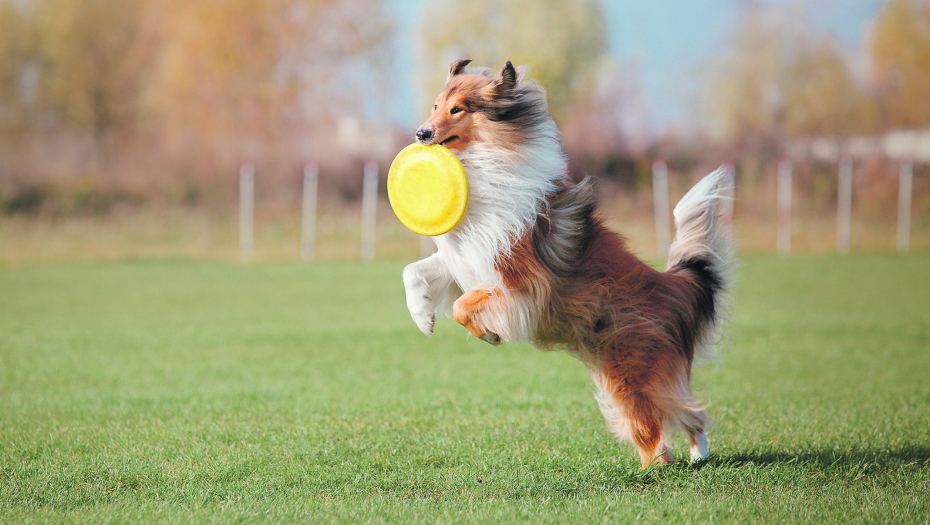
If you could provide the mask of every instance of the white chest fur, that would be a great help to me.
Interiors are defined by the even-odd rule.
[[[465,291],[477,288],[504,288],[495,266],[499,257],[508,253],[514,241],[531,227],[539,213],[545,213],[546,197],[556,189],[559,181],[566,176],[566,164],[557,136],[547,136],[521,148],[519,152],[482,143],[475,144],[459,156],[468,175],[470,188],[469,206],[464,218],[454,230],[435,238],[439,255],[444,261],[458,286]]]

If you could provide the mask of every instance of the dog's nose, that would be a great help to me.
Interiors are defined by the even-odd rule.
[[[416,138],[422,143],[427,143],[431,139],[433,134],[432,129],[427,127],[423,127],[416,132]]]

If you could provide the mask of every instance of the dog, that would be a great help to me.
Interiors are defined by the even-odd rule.
[[[651,268],[629,250],[623,237],[607,228],[597,213],[597,189],[589,178],[577,184],[571,180],[557,127],[549,114],[545,90],[524,76],[526,70],[507,62],[498,74],[489,69],[468,67],[471,60],[454,61],[428,120],[415,132],[416,140],[425,145],[441,144],[456,154],[466,170],[470,187],[469,207],[460,223],[447,233],[434,237],[437,253],[404,267],[403,278],[408,309],[417,326],[425,335],[432,335],[437,313],[450,315],[476,337],[493,344],[526,340],[543,349],[563,349],[584,362],[596,387],[596,399],[610,431],[622,440],[630,440],[639,452],[642,467],[673,462],[668,434],[682,428],[689,436],[691,462],[708,457],[707,413],[691,392],[691,367],[696,357],[705,357],[718,340],[730,286],[731,236],[718,217],[718,205],[729,186],[729,173],[722,168],[706,176],[685,195],[674,209],[676,232],[664,273]]]

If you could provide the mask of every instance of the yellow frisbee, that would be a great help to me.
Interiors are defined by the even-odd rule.
[[[418,234],[432,236],[443,234],[454,228],[462,219],[467,209],[469,197],[469,185],[465,169],[455,155],[445,147],[440,145],[427,146],[415,143],[402,149],[392,162],[387,179],[387,188],[390,203],[396,215],[406,227]]]

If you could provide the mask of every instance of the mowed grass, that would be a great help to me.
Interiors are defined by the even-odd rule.
[[[471,338],[451,321],[440,322],[435,337],[425,338],[409,320],[404,303],[399,261],[370,264],[245,264],[164,260],[0,266],[0,522],[188,522],[597,523],[659,522],[926,523],[930,513],[930,259],[927,255],[781,259],[760,257],[743,259],[728,338],[717,361],[696,370],[695,381],[717,422],[710,436],[713,456],[702,465],[676,464],[640,472],[633,448],[616,443],[604,428],[584,366],[563,353],[544,353],[527,346],[491,346]],[[678,436],[677,456],[687,456],[687,439]]]

